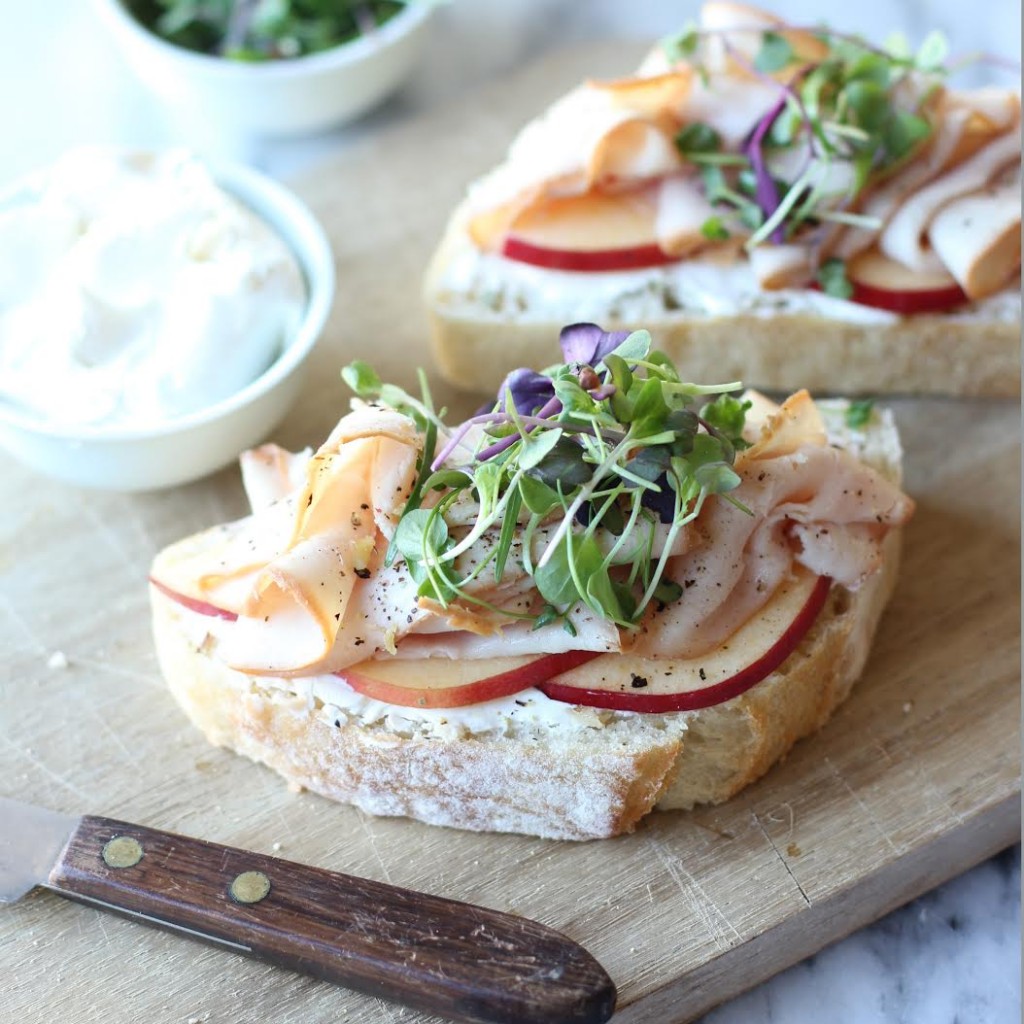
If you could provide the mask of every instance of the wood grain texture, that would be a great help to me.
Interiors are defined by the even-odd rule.
[[[534,921],[459,902],[120,821],[88,815],[81,820],[49,877],[47,887],[65,896],[124,913],[131,918],[224,945],[254,957],[453,1020],[499,1024],[601,1024],[612,1015],[616,992],[606,973],[582,947]],[[130,856],[117,859],[118,849],[127,846]]]
[[[168,493],[131,497],[83,493],[34,477],[7,460],[0,462],[3,543],[0,552],[4,648],[0,703],[0,785],[2,792],[68,811],[105,813],[534,918],[584,944],[609,971],[619,990],[618,1020],[670,1024],[687,1020],[1015,841],[1020,829],[1020,412],[1017,403],[929,399],[891,402],[904,437],[908,487],[919,509],[905,536],[903,572],[864,677],[835,717],[757,784],[720,808],[656,815],[633,836],[586,844],[461,833],[400,820],[373,819],[313,796],[289,793],[274,774],[206,745],[176,708],[158,676],[148,631],[145,574],[152,555],[168,542],[244,511],[235,469]],[[583,74],[611,73],[640,52],[598,46],[561,56],[436,115],[363,138],[295,187],[324,221],[335,246],[339,295],[302,401],[274,437],[291,448],[318,443],[346,406],[338,368],[356,355],[372,360],[382,374],[411,386],[414,366],[428,363],[425,318],[418,299],[419,277],[463,183],[497,158],[516,124]],[[39,892],[0,913],[0,1010],[23,1023],[257,1024],[428,1024],[425,1015],[127,923]],[[437,397],[459,415],[473,406],[435,381]],[[70,668],[50,669],[47,660],[59,649]]]

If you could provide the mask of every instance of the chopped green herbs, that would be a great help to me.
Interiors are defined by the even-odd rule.
[[[761,73],[772,73],[782,70],[795,60],[795,56],[792,46],[785,37],[774,32],[767,31],[762,34],[761,46],[754,60],[754,68]]]
[[[704,237],[712,241],[724,241],[730,237],[730,233],[720,216],[711,216],[701,226],[701,232]]]
[[[606,334],[593,325],[574,325],[563,332],[563,352],[578,358],[532,375],[518,370],[508,377],[491,409],[450,430],[434,412],[426,385],[420,400],[381,380],[365,362],[355,362],[343,370],[343,378],[361,398],[388,406],[412,417],[425,436],[416,482],[399,522],[389,555],[403,557],[421,596],[446,605],[457,600],[490,608],[471,585],[487,567],[497,582],[513,569],[531,575],[544,604],[537,610],[504,614],[533,621],[536,627],[560,620],[571,631],[570,612],[581,604],[622,628],[636,626],[653,600],[661,606],[679,598],[683,590],[663,576],[679,532],[696,517],[709,495],[726,495],[741,483],[733,467],[735,453],[746,445],[742,436],[748,404],[732,395],[739,383],[708,387],[683,382],[671,360],[654,350],[646,330],[626,335]],[[463,512],[470,501],[476,521],[445,517],[456,504]]]
[[[686,156],[717,151],[721,145],[721,137],[717,131],[709,125],[699,122],[694,122],[683,128],[677,135],[675,139],[676,146],[680,153]]]
[[[825,294],[842,299],[850,299],[855,291],[846,274],[845,262],[836,258],[830,258],[822,263],[818,270],[817,281]]]
[[[853,400],[848,404],[845,414],[845,424],[852,429],[858,429],[867,426],[870,421],[875,403],[874,399]]]
[[[260,62],[298,57],[326,50],[358,38],[382,25],[404,8],[405,0],[208,0],[128,0],[127,6],[136,19],[167,41],[190,50],[247,62]]]

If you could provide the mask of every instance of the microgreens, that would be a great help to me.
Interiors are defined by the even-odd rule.
[[[880,49],[855,36],[824,29],[781,25],[770,29],[740,26],[731,30],[688,28],[663,42],[663,50],[670,63],[687,62],[708,82],[705,42],[713,36],[722,52],[749,75],[778,90],[778,98],[739,146],[726,147],[715,128],[697,121],[684,125],[674,140],[682,157],[699,168],[707,199],[721,212],[705,221],[701,233],[712,242],[729,238],[741,225],[748,229],[747,250],[765,242],[780,243],[802,239],[826,222],[867,226],[853,208],[866,185],[917,151],[931,136],[930,104],[935,90],[945,73],[948,45],[940,32],[929,35],[914,55],[901,39]],[[824,57],[802,57],[796,38],[801,33],[827,45]],[[757,37],[757,49],[744,53],[731,41],[739,35]]]
[[[609,333],[592,324],[574,324],[561,332],[564,361],[539,373],[517,370],[506,378],[493,405],[454,429],[446,428],[434,412],[424,380],[422,400],[384,382],[362,361],[344,368],[343,378],[361,398],[384,404],[413,417],[425,437],[415,484],[396,529],[389,557],[402,556],[421,596],[447,605],[456,600],[492,607],[475,595],[474,581],[486,570],[499,582],[512,565],[532,576],[541,600],[527,612],[502,612],[512,618],[526,618],[539,627],[559,620],[572,632],[569,613],[581,604],[622,628],[637,626],[652,602],[663,604],[679,599],[683,590],[664,575],[679,532],[696,517],[710,495],[728,495],[741,481],[733,467],[735,453],[746,445],[742,436],[747,403],[732,395],[740,383],[706,386],[684,383],[670,359],[653,349],[648,331]],[[470,501],[476,518],[468,527],[464,517],[445,518],[452,508]]]
[[[128,0],[126,6],[140,22],[168,41],[191,50],[242,61],[253,62],[292,58],[322,51],[361,37],[383,24],[403,9],[404,0],[245,0]]]

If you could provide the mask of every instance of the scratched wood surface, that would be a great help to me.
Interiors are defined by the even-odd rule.
[[[173,704],[158,676],[148,630],[144,575],[155,551],[185,534],[241,513],[244,501],[235,469],[169,492],[127,496],[82,492],[45,480],[0,457],[0,594],[2,602],[0,689],[0,792],[63,810],[106,814],[530,916],[586,944],[620,987],[619,1022],[684,1022],[1011,843],[1019,833],[1019,462],[1019,410],[1017,404],[904,399],[893,403],[905,440],[908,488],[920,504],[906,537],[904,570],[864,678],[831,722],[760,782],[723,807],[655,816],[633,836],[587,844],[462,833],[400,820],[377,819],[307,794],[290,793],[273,773],[206,745]],[[337,368],[355,355],[371,358],[385,374],[409,384],[413,367],[428,360],[417,281],[448,211],[467,179],[496,160],[517,123],[580,76],[627,67],[636,54],[605,46],[564,54],[431,117],[360,135],[347,151],[294,185],[326,223],[336,248],[339,298],[301,403],[273,436],[291,448],[318,442],[344,407]],[[22,1022],[189,1024],[314,1024],[326,1022],[427,1024],[426,1016],[101,914],[38,891],[0,914],[0,1012]],[[457,412],[474,404],[437,388]],[[59,651],[69,664],[50,666]]]

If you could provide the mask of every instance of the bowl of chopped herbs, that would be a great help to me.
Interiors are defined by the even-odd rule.
[[[283,136],[315,133],[351,120],[368,111],[398,87],[412,70],[424,44],[433,0],[108,0],[94,0],[98,11],[135,71],[160,97],[184,114],[238,135]]]

